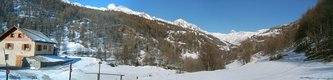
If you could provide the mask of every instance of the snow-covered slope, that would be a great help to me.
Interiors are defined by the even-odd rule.
[[[304,61],[302,60],[306,57],[302,54],[298,54],[291,52],[287,52],[285,58],[281,60],[275,61],[268,61],[268,59],[267,58],[263,58],[245,65],[241,66],[239,66],[237,62],[231,63],[231,68],[223,69],[225,70],[208,71],[204,71],[192,73],[179,74],[167,75],[159,76],[147,77],[139,80],[329,80],[333,79],[332,74],[333,76],[333,67],[332,69],[333,64],[332,62],[328,63],[317,62],[309,61]]]
[[[242,31],[236,32],[235,30],[229,31],[231,32],[227,34],[219,33],[209,33],[212,35],[218,38],[222,41],[226,41],[232,44],[236,45],[240,45],[240,41],[241,42],[247,39],[252,37],[253,36],[268,36],[275,35],[280,33],[278,29],[271,30],[267,29],[263,29],[259,30],[255,32],[248,32]]]

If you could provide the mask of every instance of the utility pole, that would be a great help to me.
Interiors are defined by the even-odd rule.
[[[97,80],[100,80],[100,73],[101,75],[100,70],[102,62],[100,62],[102,61],[98,62],[99,66],[97,77]]]
[[[71,80],[72,67],[72,61],[70,64],[69,76],[69,80]]]
[[[7,59],[8,61],[8,56],[6,56],[5,52],[5,48],[3,48],[5,60],[5,64],[6,72],[6,80],[8,80],[8,77],[10,72],[8,68]]]
[[[103,39],[103,43],[104,51],[103,49],[104,53],[104,59],[105,61],[107,57],[106,54],[106,44],[105,43],[106,39],[105,41],[106,37],[106,31],[105,33],[106,27],[104,25],[104,32]]]
[[[125,75],[120,75],[120,80],[122,80],[122,77]]]
[[[10,72],[8,68],[7,67],[7,62],[6,64],[6,80],[8,80],[8,77]]]
[[[7,61],[6,63],[6,80],[8,80],[8,77],[10,72],[7,66],[8,66]]]

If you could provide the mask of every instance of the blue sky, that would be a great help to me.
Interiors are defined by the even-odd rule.
[[[283,24],[287,24],[294,21],[298,19],[310,8],[316,4],[317,0],[69,0],[72,2],[77,2],[86,5],[94,6],[99,7],[106,7],[110,4],[113,3],[113,4],[125,6],[135,11],[144,12],[149,14],[166,20],[173,21],[179,18],[181,18],[197,25],[201,28],[209,32],[214,32],[227,33],[231,30],[242,31],[255,31],[261,29],[265,29],[269,28]]]

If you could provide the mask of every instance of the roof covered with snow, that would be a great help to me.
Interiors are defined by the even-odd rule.
[[[39,42],[50,43],[57,43],[57,41],[52,40],[46,36],[42,33],[38,31],[33,30],[24,28],[13,27],[11,28],[2,35],[1,34],[1,39],[2,39],[11,32],[16,30],[20,30],[21,31],[33,41]]]
[[[20,30],[24,33],[30,38],[34,41],[43,42],[53,43],[57,43],[57,42],[52,40],[46,36],[42,33],[38,31],[33,30],[24,28],[17,28]]]

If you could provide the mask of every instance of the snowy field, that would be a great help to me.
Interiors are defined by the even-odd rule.
[[[305,59],[304,55],[300,54],[296,54],[292,52],[288,52],[290,53],[286,53],[286,55],[284,59],[276,61],[268,61],[268,58],[262,58],[254,59],[254,61],[248,64],[244,65],[240,65],[240,63],[236,61],[235,62],[228,65],[227,64],[227,69],[222,70],[210,71],[206,71],[190,73],[181,74],[177,74],[165,76],[159,76],[147,77],[139,80],[333,80],[333,63],[325,63],[310,61],[302,61]]]
[[[177,72],[173,70],[166,70],[162,68],[150,66],[144,66],[138,67],[121,65],[116,67],[112,67],[106,64],[107,63],[102,63],[104,64],[101,64],[101,73],[114,74],[121,74],[125,75],[122,80],[136,80],[138,76],[138,78],[153,76],[159,76],[175,74]],[[11,79],[9,80],[68,80],[69,76],[69,65],[67,65],[69,64],[52,67],[43,68],[38,70],[29,69],[19,70],[11,70]],[[94,58],[82,57],[72,57],[70,58],[80,59],[80,60],[73,64],[72,80],[96,80],[97,78],[97,74],[94,74],[98,72],[98,60]],[[101,80],[120,80],[120,76],[108,75],[101,75]],[[0,75],[0,80],[5,80],[5,71],[0,69],[0,73],[4,73]]]
[[[276,61],[268,61],[268,59],[264,57],[260,57],[254,58],[252,62],[245,65],[241,65],[238,61],[236,61],[226,66],[227,68],[222,70],[210,71],[205,71],[190,73],[178,74],[173,70],[166,70],[162,68],[150,66],[144,66],[138,67],[121,65],[116,67],[111,67],[104,63],[101,66],[101,73],[116,74],[121,74],[125,75],[122,80],[137,80],[137,76],[139,80],[333,80],[333,63],[325,63],[310,61],[303,61],[305,55],[289,52],[291,53],[287,53],[284,59]],[[69,65],[63,65],[61,66],[49,67],[38,70],[27,69],[21,70],[12,70],[11,73],[12,78],[16,78],[19,80],[68,80],[69,70]],[[95,58],[81,57],[72,57],[80,60],[73,64],[72,80],[96,80],[97,76],[96,74],[98,69],[98,62]],[[106,75],[101,75],[101,80],[120,80],[120,76]],[[1,70],[0,73],[0,80],[4,80],[4,70]],[[16,80],[12,79],[10,80]]]

